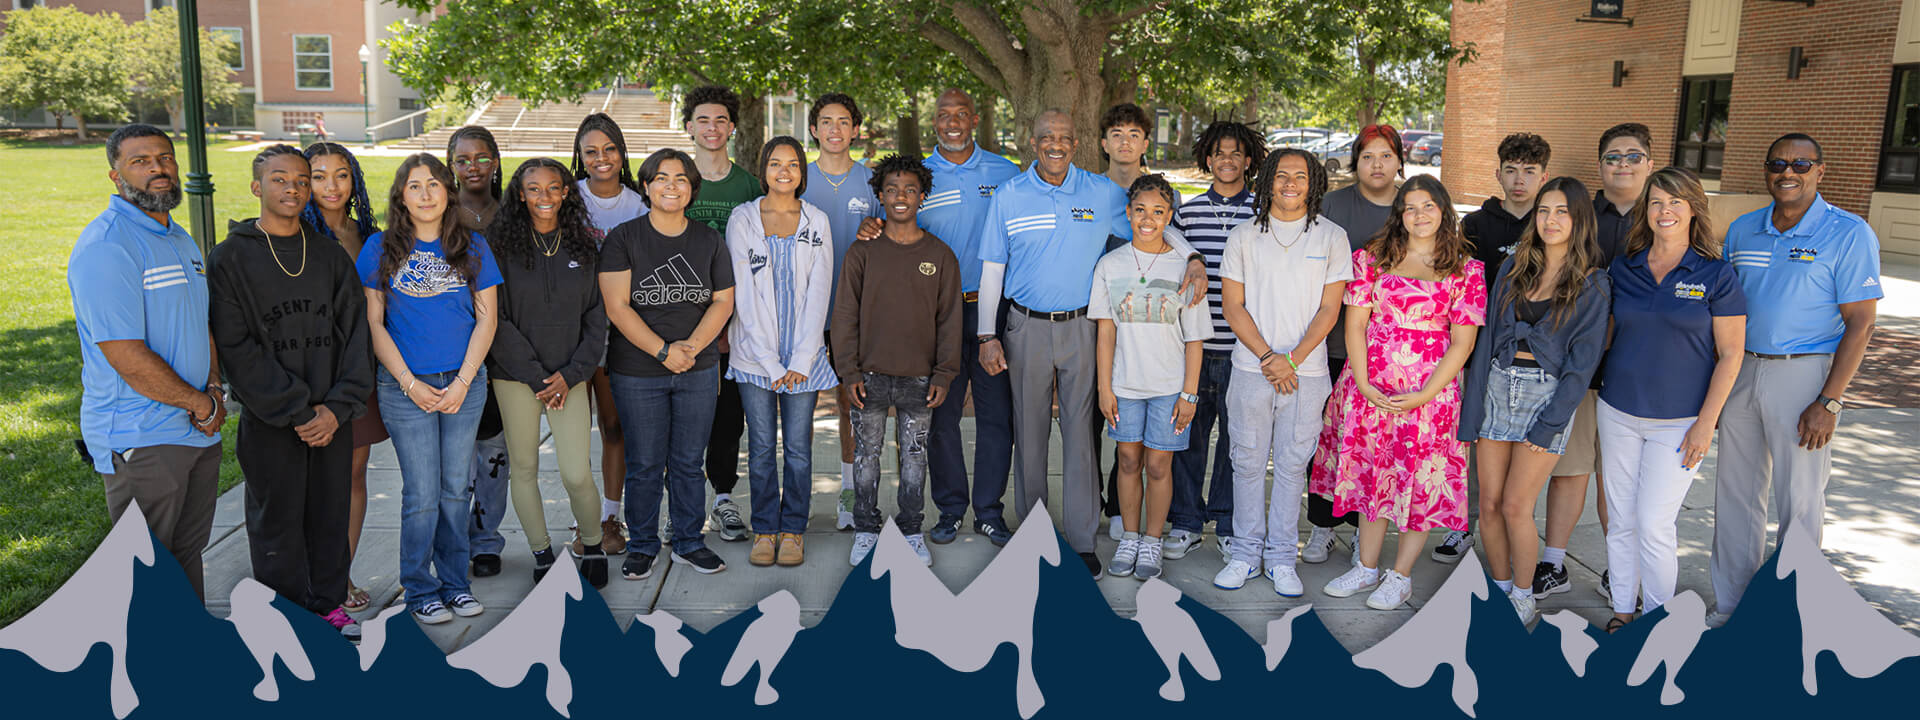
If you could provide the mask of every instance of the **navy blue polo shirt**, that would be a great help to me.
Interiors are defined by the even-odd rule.
[[[1600,398],[1620,412],[1646,419],[1679,419],[1697,416],[1704,402],[1717,359],[1712,323],[1715,317],[1744,316],[1747,312],[1746,296],[1732,265],[1722,260],[1707,259],[1688,249],[1676,267],[1657,283],[1648,266],[1649,250],[1616,258],[1610,266],[1614,326],[1612,343],[1605,357]]]

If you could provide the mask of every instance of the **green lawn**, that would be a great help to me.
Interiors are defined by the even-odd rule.
[[[80,566],[108,531],[103,488],[97,475],[79,460],[72,443],[79,435],[80,364],[77,338],[66,280],[67,259],[80,230],[103,209],[112,189],[101,143],[67,147],[0,139],[0,182],[14,198],[0,208],[0,332],[0,625],[8,624],[42,602]],[[227,152],[234,142],[211,147],[209,160],[215,186],[215,217],[222,237],[227,220],[256,216],[257,206],[248,189],[250,153]],[[385,189],[401,158],[375,158],[363,162],[377,205],[384,206]],[[233,422],[229,420],[227,457],[222,469],[222,490],[240,480],[231,452]],[[511,173],[519,160],[510,158],[504,171]],[[175,212],[176,220],[186,221],[185,208]]]

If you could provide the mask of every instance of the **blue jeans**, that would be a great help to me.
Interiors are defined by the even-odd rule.
[[[1233,476],[1230,463],[1231,446],[1226,398],[1233,370],[1229,352],[1208,351],[1204,354],[1197,394],[1200,398],[1188,432],[1190,441],[1187,449],[1174,455],[1172,467],[1172,496],[1168,519],[1174,528],[1196,534],[1202,532],[1204,523],[1210,520],[1216,522],[1216,534],[1233,537]],[[1211,465],[1214,482],[1202,508],[1203,491],[1208,473],[1208,439],[1217,417],[1220,435]]]
[[[704,547],[702,506],[705,494],[704,460],[719,391],[719,369],[717,365],[676,375],[649,377],[613,374],[609,377],[623,432],[627,470],[624,489],[624,514],[629,530],[628,552],[655,556],[660,552],[659,512],[663,492],[668,495],[673,551],[681,556]]]
[[[924,488],[928,473],[926,443],[930,434],[931,410],[926,406],[930,377],[902,377],[863,372],[864,407],[854,409],[850,418],[856,437],[854,521],[856,532],[876,533],[881,531],[884,521],[878,507],[879,464],[885,445],[887,410],[892,407],[896,416],[896,455],[899,485],[897,496],[899,510],[895,517],[895,525],[904,536],[920,534],[924,511]]]
[[[969,505],[969,479],[960,422],[971,385],[976,433],[973,462],[971,502],[976,520],[1002,523],[1004,511],[1003,500],[1013,468],[1014,428],[1010,372],[989,375],[978,361],[979,346],[973,333],[978,323],[978,302],[964,302],[962,325],[962,368],[948,388],[947,400],[932,411],[931,432],[928,444],[929,491],[942,519],[962,519]],[[1006,327],[1006,312],[1002,309],[997,327]]]
[[[426,413],[405,395],[394,377],[383,366],[377,372],[380,410],[402,472],[402,508],[399,570],[408,608],[413,609],[469,591],[468,569],[470,550],[467,524],[470,510],[470,471],[479,424],[487,391],[487,375],[484,368],[476,374],[457,413]],[[417,383],[439,389],[455,382],[456,372],[416,375]]]
[[[777,393],[744,381],[736,383],[741,397],[747,428],[752,531],[759,534],[804,533],[810,512],[812,419],[818,392]],[[776,430],[783,436],[784,473],[777,471],[775,458]]]

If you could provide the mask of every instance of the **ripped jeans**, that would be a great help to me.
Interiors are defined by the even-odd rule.
[[[880,459],[885,446],[885,434],[888,408],[894,409],[897,417],[898,469],[899,478],[897,526],[902,535],[920,534],[924,511],[924,490],[928,473],[927,448],[932,412],[926,403],[931,378],[893,376],[862,372],[864,387],[864,407],[852,409],[850,418],[856,441],[854,472],[855,500],[853,511],[856,532],[875,533],[881,531],[882,519],[879,508]]]

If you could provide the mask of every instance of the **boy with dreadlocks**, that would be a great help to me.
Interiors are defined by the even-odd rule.
[[[214,248],[209,259],[211,333],[231,391],[243,405],[236,454],[245,477],[246,520],[254,577],[291,601],[325,618],[351,642],[359,642],[360,628],[342,607],[348,591],[348,489],[353,440],[345,424],[362,413],[374,383],[369,331],[362,290],[350,259],[300,217],[310,198],[310,164],[296,147],[274,144],[255,156],[252,189],[261,202],[259,218],[231,223],[227,240]]]
[[[1218,588],[1237,589],[1264,567],[1276,594],[1298,598],[1304,590],[1296,571],[1299,515],[1309,465],[1322,425],[1322,411],[1332,390],[1325,340],[1341,310],[1347,283],[1353,276],[1345,230],[1321,215],[1321,201],[1328,185],[1324,169],[1306,150],[1284,149],[1267,156],[1257,175],[1257,220],[1239,226],[1229,235],[1221,271],[1224,314],[1238,341],[1232,353],[1233,374],[1226,401],[1236,426],[1232,437],[1233,531],[1229,560],[1213,581]],[[1269,458],[1276,469],[1270,497],[1262,497]]]

